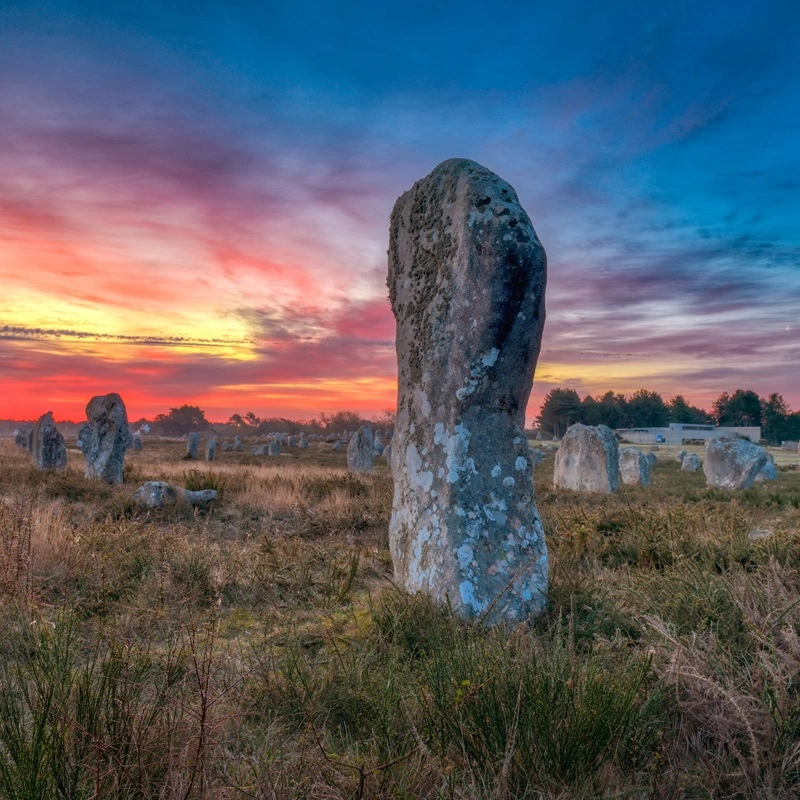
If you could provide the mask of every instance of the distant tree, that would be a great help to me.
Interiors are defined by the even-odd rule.
[[[657,392],[641,389],[634,393],[627,401],[627,427],[666,427],[669,422],[669,410],[661,395]]]
[[[183,435],[191,432],[207,430],[211,427],[202,410],[196,406],[185,405],[171,409],[167,414],[160,414],[155,417],[154,424],[158,432],[168,435]]]
[[[789,435],[792,430],[793,415],[788,405],[780,393],[771,393],[768,398],[762,401],[763,438],[773,444],[779,444],[782,440],[794,439]]]
[[[546,395],[537,419],[539,426],[546,435],[561,437],[570,425],[581,420],[581,399],[575,390],[555,388]]]
[[[396,422],[396,411],[393,407],[392,409],[385,409],[377,415],[372,420],[377,428],[382,429],[394,429]]]
[[[330,415],[323,413],[321,415],[321,423],[326,431],[331,432],[353,431],[366,422],[357,413],[350,411],[339,411]]]
[[[584,424],[593,426],[605,424],[602,418],[602,411],[596,399],[587,394],[581,402],[579,421]]]
[[[699,424],[707,424],[710,420],[708,413],[702,409],[689,404],[682,395],[676,395],[668,401],[667,405],[669,412],[669,422],[674,423]]]
[[[762,425],[762,416],[761,401],[759,397],[754,391],[737,389],[732,396],[725,392],[713,403],[712,416],[715,423],[719,426],[745,427]]]
[[[625,426],[627,411],[627,401],[624,395],[620,394],[614,394],[613,391],[608,391],[602,397],[598,397],[597,401],[600,420],[599,424],[605,425],[612,429],[617,429]]]

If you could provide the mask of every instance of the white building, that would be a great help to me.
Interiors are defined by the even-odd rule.
[[[635,444],[659,444],[680,445],[691,440],[704,440],[725,435],[733,435],[748,439],[753,442],[758,443],[761,437],[761,427],[716,427],[712,425],[681,423],[673,423],[666,427],[618,429],[614,432],[625,441]]]

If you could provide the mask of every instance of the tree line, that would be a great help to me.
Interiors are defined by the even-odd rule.
[[[544,435],[561,437],[569,425],[579,422],[588,425],[606,425],[612,429],[640,427],[666,427],[672,423],[701,424],[736,427],[762,427],[762,437],[772,444],[778,444],[782,441],[800,439],[800,412],[793,412],[780,393],[773,393],[762,399],[755,391],[738,389],[734,393],[723,392],[714,402],[710,411],[693,406],[680,394],[666,400],[657,392],[641,389],[628,397],[609,391],[602,395],[580,397],[574,389],[555,388],[546,395],[536,422]]]

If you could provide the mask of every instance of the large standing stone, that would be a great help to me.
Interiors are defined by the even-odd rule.
[[[33,423],[23,423],[18,429],[15,435],[15,444],[29,452],[32,452],[34,427]]]
[[[438,601],[449,601],[460,615],[491,622],[522,620],[542,610],[546,601],[548,566],[542,525],[534,502],[531,459],[523,427],[544,321],[546,255],[512,187],[493,173],[472,161],[457,159],[444,162],[397,200],[391,218],[388,283],[393,311],[397,321],[398,405],[392,452],[394,496],[389,538],[396,579],[409,591],[423,591]]]
[[[32,436],[32,451],[35,466],[41,470],[66,468],[67,463],[67,454],[65,442],[63,437],[56,427],[53,417],[52,412],[47,412],[40,417],[33,427]]]
[[[765,449],[747,440],[723,436],[710,439],[705,443],[705,457],[703,468],[709,486],[730,490],[751,488],[757,475],[767,463],[767,455]]]
[[[555,458],[554,477],[554,485],[582,492],[611,493],[619,490],[619,458],[617,441],[612,431],[606,426],[587,426],[580,424],[575,424],[567,429]]]
[[[693,472],[699,471],[700,467],[700,462],[698,456],[694,452],[689,454],[685,454],[681,463],[681,470]]]
[[[200,434],[199,432],[193,432],[188,434],[187,447],[186,456],[190,459],[197,460],[199,456]]]
[[[646,455],[636,448],[631,447],[619,448],[619,469],[622,482],[628,485],[649,486],[650,482],[650,475],[651,463],[648,455],[655,455],[651,454]]]
[[[353,435],[350,440],[347,451],[347,462],[348,468],[351,472],[360,473],[372,473],[374,468],[374,441],[371,426],[364,425],[357,431]]]
[[[85,477],[92,479],[101,479],[110,484],[122,483],[125,454],[131,439],[125,406],[120,396],[115,393],[93,397],[86,406],[87,421],[81,428],[78,436],[85,459]]]

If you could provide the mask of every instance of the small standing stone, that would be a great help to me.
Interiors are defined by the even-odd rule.
[[[281,444],[279,439],[276,438],[271,441],[267,447],[267,452],[269,456],[281,456]]]
[[[384,447],[382,455],[386,462],[389,468],[391,472],[392,466],[392,447],[390,443]]]
[[[681,463],[681,470],[684,471],[695,472],[700,470],[700,461],[696,453],[691,453],[685,455]]]
[[[612,431],[606,426],[587,426],[577,423],[568,428],[555,457],[554,478],[554,485],[582,492],[613,493],[619,490],[619,462],[618,443]]]
[[[636,448],[629,447],[619,449],[619,468],[622,481],[627,485],[649,486],[650,482],[650,460],[646,455]]]
[[[678,461],[678,463],[682,463],[683,459],[687,455],[687,451],[683,450],[680,450],[676,455],[676,461]]]
[[[142,451],[143,447],[143,440],[141,435],[137,433],[132,435],[132,449],[135,451]]]
[[[755,482],[759,483],[761,482],[774,481],[778,481],[778,474],[774,458],[771,453],[767,452],[767,462],[765,465],[755,477]]]
[[[309,448],[309,442],[308,438],[304,435],[301,435],[301,436],[299,440],[299,447],[302,449]]]
[[[240,437],[236,436],[234,441],[233,448],[234,452],[244,452],[244,445]]]
[[[334,444],[333,449],[335,451],[340,451],[343,447],[342,442],[337,440]]]
[[[16,432],[14,444],[32,453],[34,424],[32,423],[23,423]]]
[[[67,454],[65,442],[63,437],[56,427],[53,417],[52,412],[47,412],[40,417],[33,427],[32,442],[32,449],[35,466],[41,470],[56,469],[64,469],[67,464]]]
[[[199,446],[201,437],[199,432],[188,433],[187,448],[186,454],[189,459],[196,460],[199,458]]]
[[[654,452],[650,452],[645,455],[650,465],[651,472],[657,462],[657,457]]]
[[[703,469],[709,486],[729,490],[746,489],[752,487],[757,475],[767,463],[767,455],[765,449],[747,440],[723,436],[710,439],[705,444],[705,458]]]
[[[350,471],[356,473],[372,473],[374,468],[374,443],[372,431],[370,426],[364,425],[357,431],[353,435],[349,443],[347,453],[347,464]]]
[[[206,445],[206,451],[205,453],[206,461],[215,461],[216,447],[217,443],[215,438],[209,438]]]

